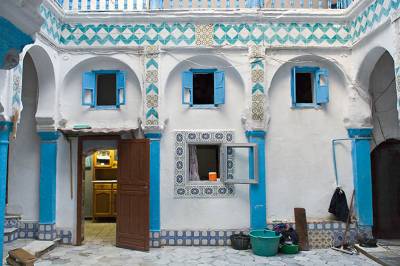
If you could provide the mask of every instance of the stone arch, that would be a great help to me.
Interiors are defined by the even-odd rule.
[[[132,67],[126,62],[117,58],[109,56],[90,56],[82,59],[78,62],[72,65],[68,64],[66,72],[64,76],[60,81],[61,87],[58,97],[60,99],[59,110],[60,126],[65,127],[73,127],[74,124],[91,123],[91,128],[110,128],[110,121],[114,121],[112,127],[125,128],[135,128],[139,127],[139,119],[141,118],[143,105],[143,96],[140,72]],[[95,70],[123,70],[127,72],[126,81],[126,104],[121,106],[118,110],[98,111],[94,112],[86,106],[81,106],[82,77],[82,73]]]
[[[45,130],[48,127],[54,128],[56,108],[56,87],[54,66],[50,56],[46,50],[42,47],[38,45],[33,45],[26,50],[26,54],[30,55],[36,68],[38,81],[38,101],[36,114],[36,118],[38,125],[38,129],[44,127]]]

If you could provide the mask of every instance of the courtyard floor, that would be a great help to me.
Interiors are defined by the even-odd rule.
[[[253,255],[251,251],[236,251],[229,247],[167,247],[152,249],[147,253],[118,248],[109,244],[89,242],[82,246],[68,246],[62,245],[42,256],[35,264],[35,266],[62,265],[71,265],[77,266],[94,265],[98,266],[137,265],[145,266],[150,265],[234,265],[286,265],[290,266],[301,265],[358,265],[362,266],[375,265],[379,265],[374,262],[363,255],[348,255],[328,249],[319,249],[306,252],[302,252],[296,255],[282,255],[266,258]],[[9,244],[5,244],[4,254],[11,249],[23,246],[33,240],[17,240]]]

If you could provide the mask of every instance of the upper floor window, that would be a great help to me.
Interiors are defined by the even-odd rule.
[[[225,76],[223,71],[219,71],[216,69],[191,69],[188,71],[184,71],[182,74],[182,103],[187,104],[191,106],[204,107],[217,106],[225,103]]]
[[[97,70],[99,71],[84,72],[82,80],[82,105],[89,106],[96,108],[103,109],[110,109],[119,108],[120,106],[125,104],[126,92],[126,88],[125,80],[126,72],[117,70]]]
[[[315,107],[319,105],[329,103],[329,91],[328,70],[317,67],[292,67],[291,84],[292,107]]]

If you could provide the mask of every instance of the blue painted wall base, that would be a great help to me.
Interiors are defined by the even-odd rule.
[[[55,224],[56,218],[56,191],[57,147],[57,140],[59,136],[59,132],[55,131],[56,132],[37,132],[41,139],[40,148],[40,176],[39,217],[39,223],[48,225]]]
[[[2,241],[0,241],[0,265],[2,265],[3,257],[3,239],[4,231],[5,207],[6,190],[7,174],[8,150],[9,140],[9,135],[12,128],[12,123],[7,121],[0,121],[0,232]]]
[[[264,229],[266,226],[266,189],[265,166],[266,165],[265,158],[265,138],[266,132],[262,131],[247,131],[246,134],[249,142],[257,144],[258,148],[258,163],[259,179],[258,184],[254,184],[250,185],[250,229]]]
[[[373,224],[372,188],[371,163],[370,154],[371,148],[370,143],[370,139],[372,132],[372,128],[353,128],[348,130],[349,137],[353,138],[352,143],[352,154],[353,176],[355,195],[355,210],[358,220],[359,225],[364,226],[372,226]]]
[[[145,136],[146,138],[150,139],[150,232],[160,232],[160,140],[163,134],[159,133],[146,133]]]

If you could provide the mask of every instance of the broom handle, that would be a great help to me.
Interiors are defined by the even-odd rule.
[[[353,210],[353,204],[354,200],[353,202],[355,192],[354,188],[352,194],[351,198],[349,214],[348,215],[346,224],[345,231],[343,239],[343,241],[342,246],[345,243],[349,227],[349,225],[351,221],[351,217]]]

